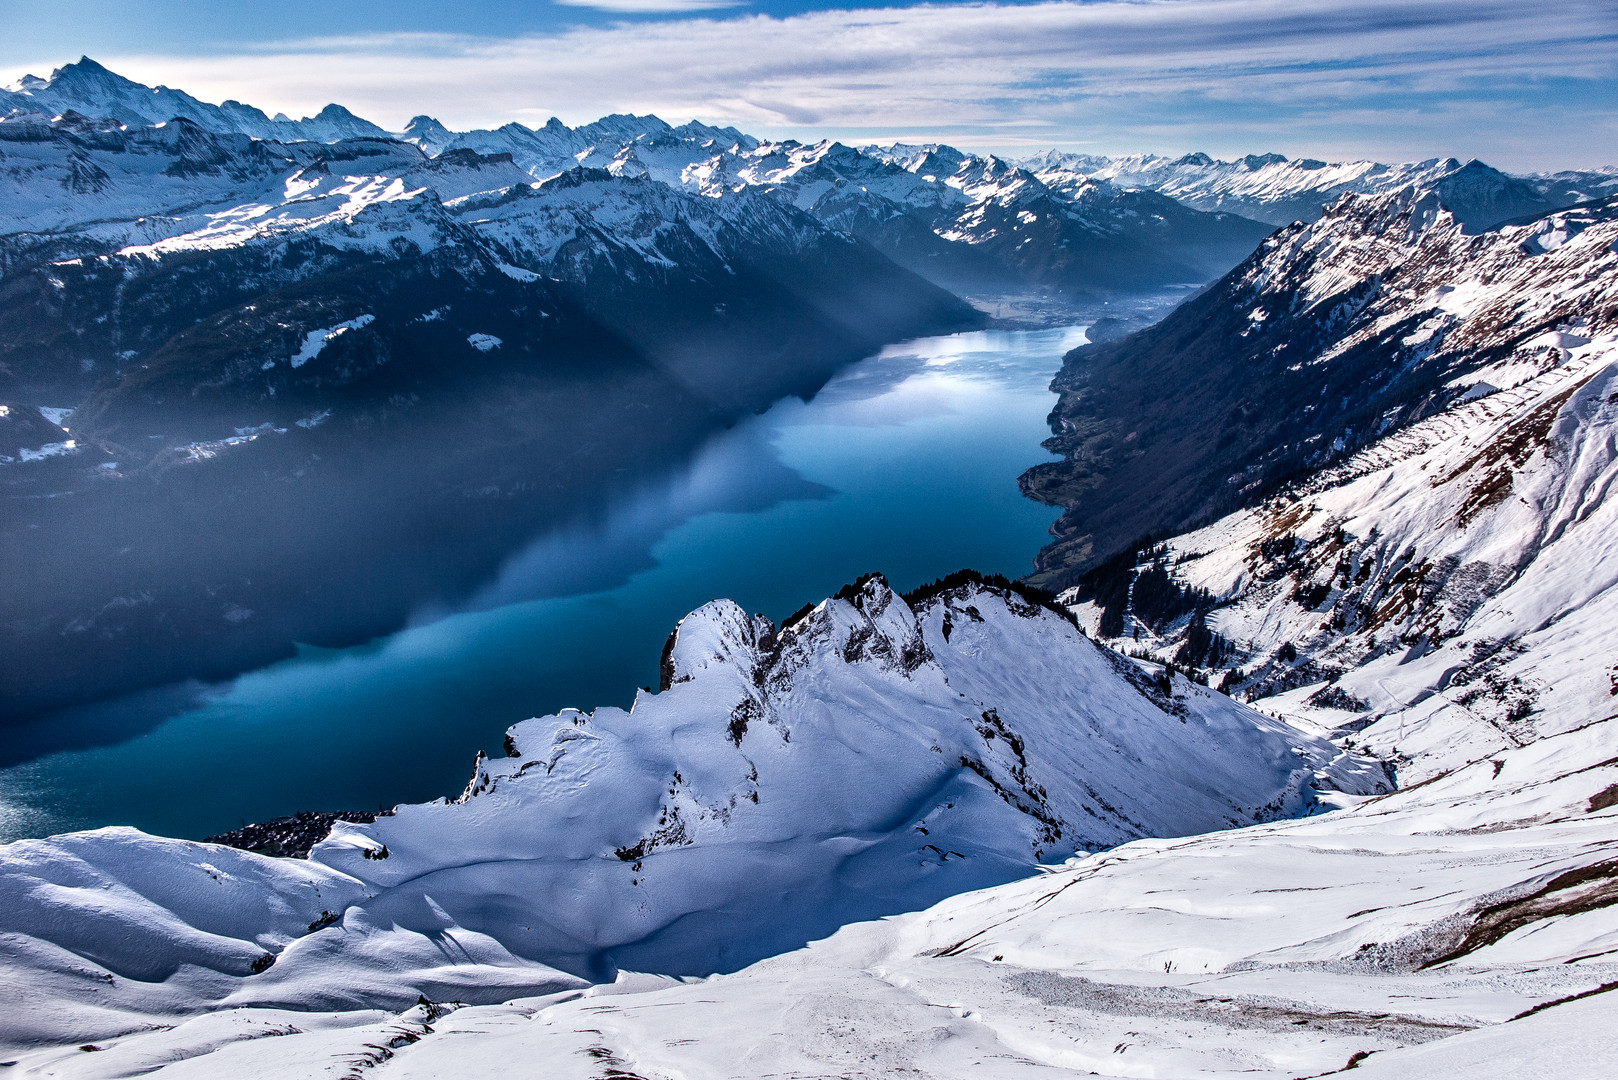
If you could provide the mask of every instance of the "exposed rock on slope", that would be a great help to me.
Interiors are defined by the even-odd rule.
[[[1146,332],[1070,353],[1054,385],[1061,393],[1048,446],[1067,460],[1033,468],[1022,478],[1025,492],[1068,508],[1054,530],[1058,540],[1040,554],[1035,581],[1066,586],[1095,561],[1149,534],[1167,535],[1264,496],[1305,472],[1344,458],[1385,433],[1549,369],[1565,360],[1569,348],[1618,329],[1618,204],[1609,199],[1469,237],[1433,191],[1409,189],[1384,196],[1346,196],[1318,222],[1282,230],[1239,268]]]
[[[872,577],[779,628],[718,601],[684,619],[670,643],[662,693],[640,696],[632,711],[565,712],[514,726],[504,758],[481,761],[458,801],[403,807],[370,823],[340,823],[305,863],[111,830],[9,844],[0,854],[0,891],[6,898],[4,1041],[85,1039],[135,1030],[160,1016],[244,1004],[310,1009],[406,1007],[419,996],[485,1002],[612,977],[618,968],[687,974],[730,969],[823,935],[851,920],[920,907],[954,893],[1023,877],[1042,862],[1145,835],[1176,835],[1301,814],[1387,789],[1381,767],[1184,680],[1160,681],[1084,638],[1065,617],[968,575],[907,602]]]
[[[1203,597],[1198,614],[1146,629],[1134,647],[1196,663],[1184,649],[1193,619],[1227,643],[1219,662],[1228,688],[1356,733],[1353,740],[1400,762],[1401,781],[1420,782],[1439,772],[1607,719],[1618,672],[1618,569],[1611,554],[1618,513],[1609,497],[1618,471],[1618,327],[1597,323],[1501,357],[1493,367],[1455,376],[1460,402],[1296,483],[1264,504],[1165,542],[1155,553],[1182,586]],[[1104,615],[1094,588],[1079,587],[1069,595],[1092,626]],[[1122,634],[1133,639],[1137,620],[1124,604]]]

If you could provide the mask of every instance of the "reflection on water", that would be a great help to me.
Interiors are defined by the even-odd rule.
[[[1026,332],[979,332],[907,342],[846,370],[808,404],[792,398],[712,439],[680,475],[621,494],[605,514],[540,535],[459,611],[421,611],[408,629],[362,646],[338,650],[304,649],[299,656],[210,689],[178,688],[86,710],[84,724],[111,728],[164,702],[184,702],[183,711],[119,744],[57,753],[0,771],[0,840],[124,822],[164,834],[197,837],[301,809],[364,809],[457,794],[480,747],[498,754],[504,729],[515,721],[568,706],[628,705],[636,687],[655,683],[661,644],[678,618],[719,595],[778,618],[875,568],[904,590],[964,566],[1016,576],[1027,571],[1056,511],[1021,498],[1014,478],[1037,460],[1054,396],[1045,388],[1063,353],[1084,339],[1077,328]]]

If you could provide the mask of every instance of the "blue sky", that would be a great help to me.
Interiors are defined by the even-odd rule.
[[[667,119],[729,123],[763,136],[838,137],[850,142],[940,139],[969,149],[1019,152],[1048,146],[1104,153],[1206,151],[1223,156],[1269,151],[1329,158],[1476,156],[1511,169],[1618,165],[1618,4],[1603,0],[1120,0],[895,5],[768,0],[532,0],[512,2],[166,0],[0,0],[0,79],[39,73],[86,53],[131,78],[183,88],[209,101],[230,97],[301,116],[335,100],[388,127],[426,111],[454,127],[588,120],[609,111],[655,112]]]

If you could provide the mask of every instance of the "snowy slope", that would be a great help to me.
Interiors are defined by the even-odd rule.
[[[1453,405],[1390,436],[1261,505],[1169,542],[1166,557],[1184,583],[1208,590],[1219,602],[1206,624],[1234,644],[1232,686],[1328,723],[1362,729],[1354,740],[1401,761],[1401,781],[1418,781],[1473,760],[1599,721],[1605,725],[1618,672],[1618,565],[1611,548],[1618,510],[1608,499],[1618,468],[1612,449],[1618,432],[1618,329],[1612,298],[1614,225],[1597,223],[1558,249],[1565,276],[1554,291],[1532,289],[1526,274],[1556,269],[1527,256],[1517,274],[1492,266],[1485,279],[1416,292],[1450,328]],[[1586,216],[1570,211],[1500,240],[1528,246]],[[1175,653],[1184,631],[1179,625],[1145,637],[1165,656]],[[1584,311],[1538,333],[1539,320]]]
[[[130,222],[149,215],[171,213],[259,192],[276,176],[295,164],[291,154],[277,144],[255,141],[243,135],[215,135],[183,120],[154,126],[125,129],[111,122],[65,119],[49,122],[36,118],[0,120],[0,233],[55,233],[104,221]]]
[[[1179,580],[1225,603],[1207,623],[1238,645],[1233,663],[1248,668],[1245,684],[1264,692],[1321,671],[1354,668],[1376,656],[1410,671],[1456,664],[1448,677],[1507,661],[1499,646],[1573,614],[1543,607],[1559,595],[1536,577],[1536,565],[1580,566],[1585,599],[1598,596],[1600,577],[1588,578],[1605,556],[1602,512],[1609,482],[1614,364],[1618,352],[1618,205],[1569,209],[1477,237],[1466,237],[1446,215],[1412,194],[1359,199],[1278,241],[1227,280],[1229,298],[1250,316],[1239,347],[1282,350],[1324,421],[1294,448],[1317,471],[1262,505],[1170,542],[1164,557]],[[1329,422],[1348,400],[1342,378],[1363,379],[1367,356],[1373,381],[1405,389],[1370,432]],[[1394,675],[1380,669],[1371,682],[1350,677],[1342,692],[1382,709],[1403,693],[1377,687]],[[1143,625],[1147,641],[1168,633],[1157,649],[1167,657],[1184,636],[1184,619],[1175,628]],[[1092,582],[1071,595],[1091,601],[1086,617],[1099,627],[1105,589]],[[1419,655],[1435,643],[1468,636],[1471,644]],[[1489,621],[1496,607],[1520,613],[1498,627]],[[1293,663],[1272,658],[1288,642],[1301,656]],[[1230,478],[1231,487],[1257,481],[1244,472]]]
[[[1048,445],[1067,460],[1037,466],[1023,476],[1024,490],[1068,508],[1054,531],[1059,539],[1037,558],[1045,584],[1064,589],[1100,561],[1149,534],[1169,535],[1266,497],[1294,478],[1340,459],[1399,427],[1544,370],[1571,344],[1600,336],[1618,315],[1612,243],[1618,236],[1618,208],[1610,200],[1555,212],[1473,235],[1448,209],[1444,189],[1411,188],[1381,196],[1345,195],[1317,222],[1283,228],[1236,270],[1141,334],[1071,353],[1052,386],[1061,392]],[[1158,493],[1151,501],[1130,497],[1144,486]]]
[[[622,973],[613,985],[551,989],[504,1003],[459,1007],[424,1004],[398,1012],[242,1008],[150,1017],[156,1028],[77,1047],[13,1050],[19,1075],[325,1077],[372,1065],[397,1077],[508,1075],[513,1061],[533,1062],[555,1076],[715,1077],[1185,1076],[1287,1078],[1333,1073],[1352,1063],[1369,1076],[1604,1078],[1618,1065],[1609,1033],[1618,973],[1618,807],[1610,735],[1589,727],[1543,738],[1333,814],[1179,839],[1146,839],[1073,860],[1031,878],[955,896],[919,913],[846,927],[829,939],[728,974],[690,983]],[[452,956],[487,955],[487,940],[453,923],[454,881],[442,870],[411,885],[448,903],[430,907]],[[266,974],[235,980],[249,988],[298,963],[297,951],[324,937],[333,944],[362,926],[363,901],[341,923],[292,945]],[[132,1030],[130,1014],[94,1014],[78,989],[72,1007],[51,1006],[82,1032]],[[99,972],[73,953],[59,954],[56,996]],[[707,661],[713,640],[685,636],[670,659],[674,679],[688,673],[687,645]],[[446,819],[517,783],[509,775],[457,807],[419,808]],[[247,856],[184,844],[190,859],[232,868]],[[105,834],[82,834],[30,864],[59,866],[69,845],[93,849]],[[318,860],[281,889],[326,887]],[[147,986],[124,1001],[157,1001],[177,1011],[174,998]],[[386,943],[404,949],[421,931],[394,924]],[[327,848],[376,843],[376,834],[342,833]],[[516,964],[480,976],[509,987]],[[39,985],[32,960],[20,985]],[[398,962],[410,979],[416,954]]]
[[[6,846],[2,851],[5,1043],[78,1041],[137,1030],[155,1018],[243,1004],[309,1009],[405,1008],[419,996],[488,1002],[611,978],[622,968],[694,975],[738,966],[831,932],[847,921],[925,906],[952,894],[1025,876],[1040,864],[1145,835],[1178,835],[1317,811],[1386,789],[1381,767],[1181,679],[1165,690],[1131,663],[1093,645],[1059,614],[970,579],[909,605],[874,577],[777,629],[719,601],[682,620],[664,659],[664,688],[625,711],[565,712],[514,726],[503,758],[481,761],[460,800],[402,807],[371,824],[340,824],[304,863],[110,829]]]
[[[737,233],[753,244],[776,243],[783,253],[801,248],[828,234],[811,218],[747,193],[730,193],[714,198],[697,197],[641,177],[620,177],[601,170],[578,168],[536,184],[520,184],[495,193],[450,201],[449,207],[514,263],[565,279],[581,278],[589,256],[619,252],[661,267],[697,266],[710,259],[721,264],[736,253]]]
[[[356,1059],[386,1059],[383,1075],[494,1077],[527,1060],[560,1077],[889,1077],[1175,1076],[1290,1078],[1337,1072],[1353,1060],[1369,1076],[1602,1078],[1618,1064],[1608,1032],[1616,1009],[1609,993],[1542,1008],[1610,984],[1618,925],[1598,889],[1612,890],[1611,867],[1592,849],[1614,841],[1618,817],[1611,811],[1516,830],[1420,831],[1449,824],[1442,817],[1374,804],[1352,814],[1178,841],[1141,841],[1028,880],[953,898],[923,913],[854,926],[808,948],[692,985],[627,976],[616,985],[447,1012],[419,1007],[395,1016],[222,1012],[108,1045],[103,1055],[57,1050],[24,1056],[22,1075],[127,1076],[152,1068],[162,1075],[328,1076]],[[1572,910],[1513,927],[1536,904]]]

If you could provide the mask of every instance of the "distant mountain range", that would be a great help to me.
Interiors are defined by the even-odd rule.
[[[205,104],[180,91],[142,87],[85,58],[42,79],[30,77],[0,99],[6,122],[34,129],[11,139],[47,142],[46,126],[60,144],[53,153],[40,147],[23,171],[11,170],[14,209],[6,231],[57,232],[107,217],[146,218],[187,208],[195,210],[255,194],[249,182],[332,153],[298,143],[346,145],[335,157],[363,154],[366,139],[411,143],[429,158],[504,157],[513,168],[503,185],[542,181],[576,168],[599,169],[618,179],[648,178],[685,192],[714,197],[748,188],[768,193],[840,231],[862,237],[902,265],[956,291],[983,292],[1044,287],[1079,296],[1204,281],[1240,259],[1269,229],[1227,213],[1205,214],[1153,195],[1094,182],[1081,192],[1056,193],[1024,168],[939,147],[901,161],[890,152],[857,150],[837,143],[765,143],[733,129],[690,123],[675,128],[654,116],[616,115],[573,129],[554,119],[536,130],[517,124],[456,134],[428,116],[418,116],[394,136],[332,104],[312,119],[271,118],[241,103]],[[150,129],[177,119],[187,122],[179,133]]]
[[[99,128],[104,151],[111,127],[121,128],[127,145],[165,143],[185,161],[161,163],[169,181],[208,178],[197,185],[156,180],[128,161],[85,160],[86,146],[67,151],[64,163],[36,162],[34,178],[51,173],[62,189],[46,191],[13,168],[12,229],[55,232],[99,208],[116,217],[120,192],[142,216],[225,200],[248,191],[224,180],[275,168],[278,153],[305,164],[316,150],[265,145],[380,140],[410,142],[431,159],[456,150],[509,158],[516,171],[536,182],[583,165],[622,178],[646,177],[698,195],[755,187],[784,199],[830,226],[860,236],[906,267],[959,291],[1044,287],[1079,293],[1207,280],[1239,260],[1271,226],[1312,219],[1340,194],[1388,191],[1410,183],[1463,182],[1473,187],[1461,219],[1474,228],[1618,190],[1618,170],[1511,178],[1479,163],[1450,159],[1391,165],[1372,162],[1329,163],[1267,154],[1225,163],[1197,153],[1174,159],[1149,154],[1116,158],[1048,152],[1019,162],[969,155],[944,145],[852,148],[838,143],[764,142],[732,128],[690,123],[674,127],[654,116],[614,115],[573,129],[554,118],[535,130],[513,122],[498,129],[454,132],[424,114],[392,134],[333,103],[312,118],[293,120],[234,102],[208,105],[181,91],[132,83],[87,58],[40,78],[31,76],[0,96],[6,121],[38,121],[89,138]],[[181,146],[185,134],[141,133],[178,117],[215,136],[248,135],[257,149]],[[61,217],[68,192],[82,207]],[[260,155],[257,163],[236,159],[242,153]]]
[[[1467,227],[1477,230],[1507,219],[1618,193],[1618,167],[1509,177],[1474,160],[1464,164],[1453,158],[1394,164],[1361,161],[1331,163],[1309,158],[1291,159],[1279,154],[1250,155],[1235,161],[1221,161],[1200,153],[1173,158],[1147,154],[1116,158],[1049,151],[1018,163],[1056,188],[1097,180],[1158,191],[1196,209],[1235,213],[1278,226],[1318,218],[1326,205],[1342,195],[1384,193],[1414,184],[1433,186],[1452,176],[1451,187],[1470,186],[1465,205],[1452,208]]]
[[[330,142],[346,138],[388,137],[388,132],[335,104],[327,105],[316,117],[294,120],[279,114],[272,118],[256,108],[229,99],[218,106],[202,102],[185,92],[164,87],[152,88],[117,75],[86,56],[53,72],[48,78],[27,75],[11,88],[0,88],[0,108],[12,118],[27,115],[50,117],[73,113],[94,119],[107,118],[134,129],[182,118],[216,134],[238,133],[265,140]]]

